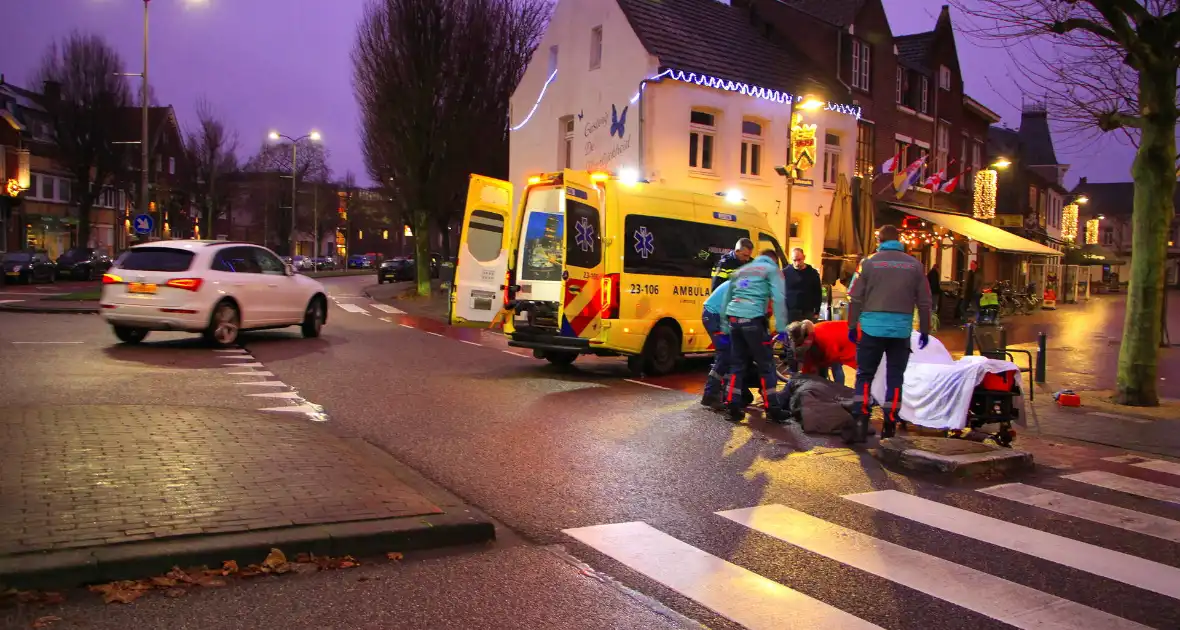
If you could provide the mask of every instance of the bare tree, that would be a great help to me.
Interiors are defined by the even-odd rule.
[[[124,64],[115,49],[99,36],[74,32],[62,42],[50,45],[35,75],[39,84],[57,86],[60,90],[60,99],[48,93],[45,104],[51,117],[56,141],[58,163],[69,172],[73,181],[72,198],[79,208],[77,240],[81,247],[89,244],[91,229],[91,208],[102,192],[103,187],[111,184],[118,173],[127,167],[125,150],[115,144],[122,123],[121,112],[131,101],[130,90],[123,76]]]
[[[209,102],[202,98],[197,103],[197,128],[186,135],[185,142],[188,186],[194,205],[200,209],[205,220],[205,234],[212,239],[214,230],[214,218],[223,210],[228,210],[226,191],[217,187],[221,179],[238,169],[236,152],[238,144],[237,133],[229,131],[223,120],[217,116]]]
[[[1125,133],[1138,147],[1131,174],[1135,183],[1132,222],[1132,267],[1118,368],[1116,401],[1125,405],[1158,406],[1157,376],[1162,310],[1164,306],[1164,273],[1168,232],[1175,213],[1177,102],[1177,73],[1180,68],[1180,0],[951,0],[976,23],[969,34],[1007,46],[1019,41],[1021,52],[1013,55],[1026,77],[1045,97],[1055,117],[1076,129]]]
[[[438,226],[445,235],[451,219],[461,210],[468,176],[474,172],[505,177],[507,170],[507,125],[509,100],[543,31],[550,4],[541,0],[370,0],[353,49],[354,89],[362,114],[362,146],[369,175],[388,189],[395,210],[414,232],[419,294],[429,294],[429,228]]]
[[[296,157],[295,175],[298,181],[327,181],[332,174],[328,165],[329,151],[318,143],[306,139],[299,142]],[[264,143],[256,154],[248,160],[242,170],[250,172],[273,173],[279,176],[289,178],[292,173],[292,158],[291,143]],[[287,202],[280,203],[274,227],[268,219],[263,221],[269,231],[272,226],[280,234],[287,234],[287,253],[292,254],[294,245],[293,238],[297,219],[295,210],[298,206],[298,200],[290,200],[291,191],[289,180],[284,192],[280,192],[278,198]]]

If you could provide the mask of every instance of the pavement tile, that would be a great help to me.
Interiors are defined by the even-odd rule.
[[[443,511],[405,485],[387,469],[358,457],[350,445],[310,422],[276,422],[272,416],[254,412],[206,407],[165,408],[127,405],[80,405],[9,408],[0,421],[0,522],[0,556],[59,549],[163,539],[204,533],[231,532],[436,514]]]

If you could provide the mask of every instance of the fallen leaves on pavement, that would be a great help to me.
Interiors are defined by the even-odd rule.
[[[0,607],[5,607],[14,604],[53,605],[64,603],[64,596],[61,592],[26,590],[23,591],[11,588],[9,589],[0,590]]]
[[[45,628],[58,621],[63,620],[59,617],[50,615],[46,616],[40,617],[33,621],[31,627],[36,629]]]
[[[150,580],[124,580],[105,584],[92,585],[88,587],[90,591],[99,593],[103,595],[104,603],[116,603],[129,604],[141,597],[154,588]]]
[[[388,559],[395,562],[400,561],[404,558],[403,554],[399,552],[389,552],[385,555]]]

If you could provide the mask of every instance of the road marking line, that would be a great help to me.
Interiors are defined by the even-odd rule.
[[[978,570],[836,525],[783,505],[763,505],[757,507],[717,512],[721,516],[759,532],[817,554],[1019,628],[1091,628],[1097,630],[1146,627]]]
[[[1180,504],[1180,488],[1119,475],[1103,471],[1091,471],[1061,476],[1067,479],[1125,493],[1167,502]]]
[[[269,371],[246,371],[244,372],[232,372],[228,375],[236,375],[259,376],[265,376],[269,377],[275,375]],[[236,365],[233,367],[241,367],[240,365]]]
[[[647,387],[670,391],[671,391],[671,388],[666,387],[633,379],[623,379],[624,381],[645,386]]]
[[[1124,455],[1102,458],[1103,461],[1118,463],[1134,464],[1140,462],[1149,461],[1148,458],[1136,455],[1124,454]]]
[[[482,344],[470,341],[460,339],[459,341],[466,344],[482,347]]]
[[[214,352],[221,353],[247,353],[247,350],[240,348],[231,348],[229,349],[215,349]]]
[[[223,367],[235,368],[250,367],[264,367],[264,364],[260,362],[253,363],[249,363],[227,364],[223,364]]]
[[[317,414],[322,413],[320,409],[310,404],[301,404],[299,405],[295,405],[260,409],[260,411],[269,412],[281,412],[298,413]]]
[[[1180,569],[1020,525],[942,504],[894,490],[888,490],[843,496],[849,500],[923,524],[1070,567],[1180,600]]]
[[[235,383],[235,385],[252,386],[272,386],[276,387],[281,386],[286,386],[285,382],[279,381],[257,381],[255,382],[243,382]]]
[[[393,323],[393,321],[391,319],[387,318],[379,318],[380,321],[388,323]]]
[[[1106,412],[1088,412],[1088,415],[1113,419],[1140,424],[1146,424],[1152,422],[1151,420]]]
[[[1180,543],[1180,522],[1165,518],[1091,500],[1019,483],[1008,483],[981,489],[979,492],[1066,515],[1174,542]]]
[[[80,341],[13,341],[12,344],[23,345],[72,345],[83,344],[86,342]]]
[[[405,312],[392,306],[378,303],[374,303],[370,305],[374,308],[390,314],[405,314]]]
[[[1156,460],[1136,455],[1127,454],[1119,456],[1103,458],[1104,461],[1129,464],[1141,468],[1174,475],[1180,475],[1180,463],[1164,460]]]
[[[410,325],[404,324],[399,324],[401,327],[410,329],[414,329],[415,327]]]
[[[503,353],[522,358],[531,359],[531,357],[515,352],[507,350],[502,350]]]
[[[13,303],[23,302],[25,300],[15,299],[7,299],[5,300],[0,300],[0,304]]]
[[[368,314],[366,310],[362,307],[358,305],[352,304],[339,304],[338,302],[337,306],[343,309],[348,312],[355,313]]]
[[[219,358],[223,360],[254,360],[254,356],[247,354],[243,354],[241,355],[221,355]]]
[[[270,392],[255,394],[249,394],[250,396],[255,397],[278,398],[292,399],[296,398],[300,398],[298,392],[290,391],[288,392]]]
[[[811,629],[816,628],[870,629],[879,627],[830,605],[690,545],[641,522],[630,522],[562,530],[566,534],[729,619],[751,630]]]

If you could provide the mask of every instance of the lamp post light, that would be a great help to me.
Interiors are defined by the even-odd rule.
[[[289,248],[293,246],[294,242],[297,186],[297,144],[303,140],[310,140],[316,142],[321,141],[321,135],[317,130],[296,138],[272,130],[268,137],[272,141],[287,140],[291,143],[292,151],[291,177],[292,181],[292,207],[291,230],[288,237]],[[318,214],[313,210],[314,249],[318,251],[319,238],[318,227]],[[266,213],[264,213],[264,241],[267,234]],[[289,254],[294,255],[293,251]]]

